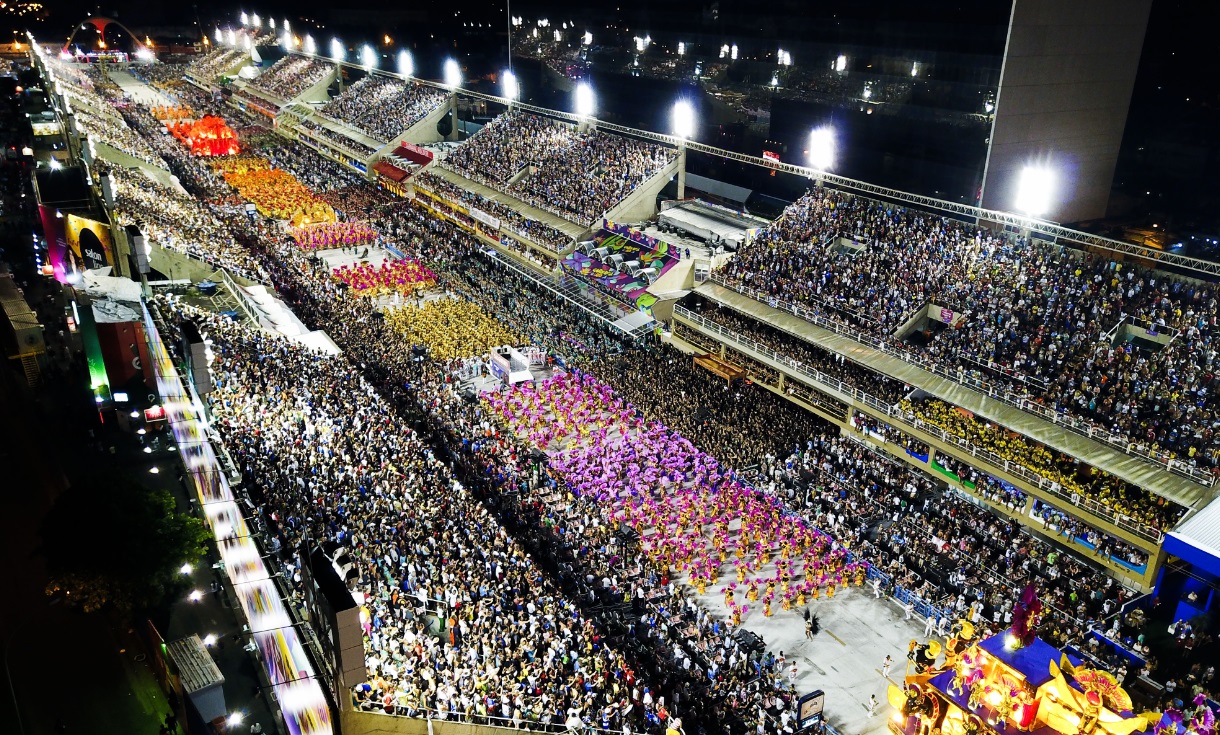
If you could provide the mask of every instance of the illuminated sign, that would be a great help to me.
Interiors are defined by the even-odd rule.
[[[803,729],[821,720],[824,706],[825,695],[823,690],[816,690],[801,697],[798,703],[798,729]]]
[[[144,410],[144,417],[146,422],[162,421],[166,419],[166,412],[164,406],[154,406]]]

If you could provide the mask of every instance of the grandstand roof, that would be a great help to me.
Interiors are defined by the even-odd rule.
[[[1177,528],[1166,536],[1164,547],[1166,551],[1187,561],[1213,574],[1220,575],[1220,497],[1190,517]]]
[[[686,187],[693,189],[727,200],[744,204],[754,191],[748,188],[734,185],[714,179],[695,174],[687,173],[686,178]]]
[[[695,290],[704,296],[758,320],[923,390],[947,402],[965,409],[1062,452],[1081,459],[1093,466],[1187,508],[1200,507],[1216,498],[1217,491],[1085,436],[1068,431],[1046,420],[993,399],[961,384],[938,376],[913,364],[769,306],[710,281]]]

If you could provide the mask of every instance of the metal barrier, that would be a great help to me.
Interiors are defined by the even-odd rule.
[[[1071,416],[1043,405],[1025,395],[1012,392],[1008,387],[991,383],[963,370],[954,370],[916,353],[901,343],[872,335],[824,316],[808,308],[782,300],[759,290],[731,282],[718,272],[711,274],[710,280],[728,289],[860,343],[867,345],[914,366],[982,393],[988,397],[1044,419],[1080,435],[1106,444],[1119,451],[1161,466],[1173,473],[1208,487],[1215,483],[1215,476],[1184,461],[1172,458],[1169,452],[1152,450],[1134,442],[1128,437],[1111,433],[1099,425],[1087,420]],[[804,336],[776,326],[775,327],[804,340]]]
[[[1070,493],[1055,482],[1023,466],[1000,456],[989,450],[976,446],[967,440],[885,402],[855,387],[799,362],[747,337],[742,336],[679,305],[675,305],[674,314],[714,333],[728,344],[748,348],[784,366],[786,370],[814,381],[891,418],[936,438],[1027,482],[1040,490],[1063,500],[1139,537],[1159,544],[1164,531],[1119,513],[1095,500]]]

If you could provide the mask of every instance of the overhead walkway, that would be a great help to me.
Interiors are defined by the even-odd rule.
[[[1187,508],[1199,508],[1216,497],[1216,490],[1175,474],[1164,468],[1082,435],[1068,431],[1052,422],[1013,407],[872,346],[866,345],[847,335],[818,326],[787,312],[769,306],[709,280],[697,288],[696,293],[787,333],[839,354],[857,363],[921,389],[951,404],[958,406],[1057,450],[1079,458],[1093,466]]]

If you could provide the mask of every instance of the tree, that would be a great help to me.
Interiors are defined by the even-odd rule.
[[[204,522],[188,513],[179,512],[174,497],[167,491],[148,488],[118,472],[105,472],[75,486],[59,497],[41,525],[42,549],[50,573],[47,594],[61,594],[87,611],[96,611],[109,605],[122,612],[155,606],[184,585],[180,567],[200,561],[210,537]]]

